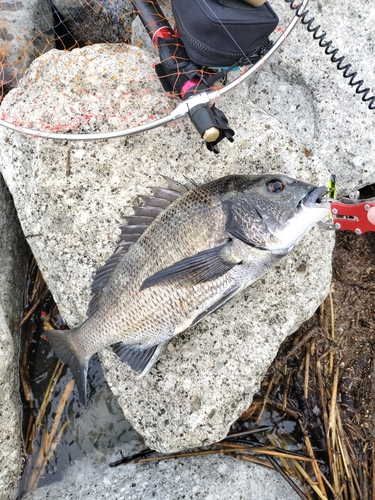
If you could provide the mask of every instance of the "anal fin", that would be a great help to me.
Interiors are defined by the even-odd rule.
[[[164,351],[168,344],[168,340],[160,344],[147,348],[141,346],[127,345],[121,342],[112,345],[112,348],[115,353],[121,360],[129,365],[133,370],[141,372],[141,376],[146,375]]]

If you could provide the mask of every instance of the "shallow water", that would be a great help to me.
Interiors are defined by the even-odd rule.
[[[66,404],[61,420],[68,422],[60,442],[48,463],[44,474],[37,486],[42,486],[61,479],[63,474],[68,466],[72,465],[75,461],[92,454],[96,452],[96,460],[99,454],[103,461],[109,461],[109,457],[118,449],[130,443],[138,444],[143,442],[129,422],[125,419],[116,399],[110,390],[105,380],[99,360],[95,359],[91,362],[89,373],[90,398],[85,408],[78,400],[78,390],[74,389]],[[55,391],[54,398],[46,415],[46,421],[52,420],[57,408],[61,392],[66,384],[71,378],[70,370],[65,368]]]
[[[69,466],[74,466],[74,462],[90,455],[98,461],[109,463],[117,450],[123,449],[128,454],[142,446],[142,439],[125,418],[105,379],[97,355],[91,359],[88,373],[89,399],[85,408],[80,403],[76,386],[72,387],[70,369],[63,365],[57,376],[55,370],[59,363],[48,342],[43,339],[44,325],[42,314],[47,313],[50,324],[55,328],[64,328],[65,326],[51,295],[47,289],[34,261],[30,267],[25,288],[25,313],[41,298],[39,305],[22,328],[21,371],[21,396],[23,407],[23,430],[25,449],[25,465],[19,488],[20,497],[26,491],[60,480]],[[51,380],[58,378],[57,383],[51,387]],[[43,400],[48,402],[44,413],[43,409]],[[43,415],[38,425],[38,414]]]

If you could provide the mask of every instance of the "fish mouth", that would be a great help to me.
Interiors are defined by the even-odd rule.
[[[329,206],[328,198],[327,193],[327,187],[323,186],[320,186],[315,188],[310,191],[300,200],[300,204],[309,207],[313,206],[316,207],[328,208]]]

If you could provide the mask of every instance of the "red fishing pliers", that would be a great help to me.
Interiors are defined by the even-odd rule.
[[[339,201],[333,201],[331,204],[331,209],[333,229],[342,230],[347,230],[352,231],[359,235],[363,234],[370,231],[375,232],[375,200],[356,200],[349,198],[344,198]]]
[[[375,232],[375,198],[367,199],[359,199],[359,191],[355,191],[336,201],[336,183],[335,176],[332,176],[328,188],[328,195],[332,200],[330,206],[331,214],[328,220],[321,225],[327,229],[346,230],[354,232],[358,235],[360,235],[370,231]]]

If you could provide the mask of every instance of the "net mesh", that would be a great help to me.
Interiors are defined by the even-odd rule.
[[[52,1],[48,0],[27,0],[22,2],[17,0],[11,0],[0,3],[0,66],[2,70],[2,79],[3,94],[10,88],[15,87],[27,68],[33,60],[51,49],[69,50],[90,44],[108,42],[129,42],[131,34],[131,23],[135,16],[134,10],[130,2],[92,1],[74,0],[68,3],[57,0]]]
[[[153,118],[153,107],[150,102],[150,93],[163,94],[163,90],[157,83],[153,66],[156,61],[151,56],[143,58],[139,52],[129,56],[128,44],[147,46],[150,53],[155,52],[146,32],[137,17],[137,12],[129,0],[73,0],[69,2],[65,0],[10,0],[0,3],[0,104],[11,89],[17,88],[18,97],[8,109],[5,105],[0,108],[0,119],[25,127],[35,127],[39,130],[74,130],[84,122],[91,122],[95,119],[118,119],[120,126],[137,125]],[[66,109],[66,119],[57,119],[58,112],[51,101],[49,117],[43,105],[50,94],[53,83],[53,100],[59,100]],[[170,2],[161,0],[160,5],[166,13],[170,12]],[[42,78],[46,80],[44,92],[36,82]],[[125,63],[128,67],[121,82],[121,67]],[[114,54],[116,68],[108,60]],[[87,47],[79,56],[73,51]],[[165,113],[165,105],[159,109],[159,116]],[[136,111],[139,107],[143,109],[143,117]],[[23,104],[19,105],[20,95],[24,98]],[[107,44],[103,46],[93,48],[94,44]],[[143,95],[145,103],[138,102]],[[126,56],[121,59],[121,50]],[[131,121],[129,109],[133,111]],[[43,108],[43,115],[38,113]],[[32,68],[26,73],[34,61]],[[34,113],[35,119],[30,119]]]
[[[139,125],[164,116],[177,103],[170,103],[155,73],[155,64],[159,61],[151,41],[139,19],[137,10],[129,0],[9,0],[0,2],[0,119],[9,123],[42,131],[57,131],[92,132],[103,129],[103,121],[110,124],[109,130],[126,128]],[[159,4],[169,23],[173,26],[170,0],[159,0]],[[13,89],[15,93],[7,106],[4,97]],[[176,79],[184,69],[183,63],[176,74]],[[197,74],[199,79],[205,76]]]

